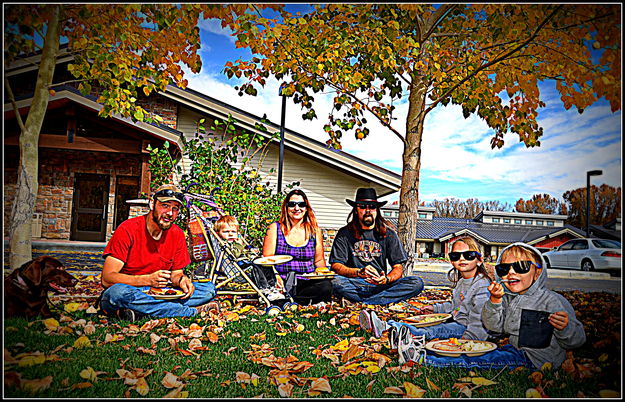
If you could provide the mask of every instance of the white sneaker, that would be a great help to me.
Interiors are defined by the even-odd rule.
[[[384,321],[381,320],[377,315],[375,311],[370,312],[371,321],[371,325],[373,334],[376,338],[379,338],[384,331],[388,329],[388,324]]]
[[[360,328],[366,331],[366,332],[370,332],[372,328],[372,326],[371,313],[365,309],[362,309],[359,315],[359,320]]]

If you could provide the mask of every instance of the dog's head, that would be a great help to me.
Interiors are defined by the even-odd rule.
[[[68,292],[66,287],[74,287],[79,281],[66,271],[62,263],[53,257],[47,256],[42,256],[32,260],[20,267],[20,274],[29,281],[36,287],[48,288],[60,293]]]

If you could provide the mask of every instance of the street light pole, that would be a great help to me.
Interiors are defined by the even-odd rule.
[[[277,190],[279,194],[282,189],[282,176],[284,153],[284,133],[285,119],[286,101],[286,97],[283,93],[284,88],[286,87],[286,83],[282,83],[279,89],[279,95],[282,96],[281,120],[280,131],[280,142],[279,155],[278,178]]]
[[[590,211],[590,178],[591,176],[595,176],[602,175],[602,170],[593,170],[591,171],[587,171],[587,181],[586,204],[586,237],[590,237],[589,227]]]

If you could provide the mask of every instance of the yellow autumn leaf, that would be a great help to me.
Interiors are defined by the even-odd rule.
[[[303,324],[298,324],[295,328],[295,332],[299,333],[303,332],[305,328]]]
[[[83,335],[84,336],[80,336],[74,343],[73,346],[76,348],[90,347],[91,345],[89,338]]]
[[[603,353],[598,359],[599,362],[605,362],[608,358],[609,357],[607,353]]]
[[[368,365],[370,366],[366,366],[366,371],[370,372],[371,373],[376,373],[380,371],[382,369],[379,366],[375,365]]]
[[[147,395],[149,391],[149,387],[145,378],[142,377],[137,379],[137,383],[135,384],[135,388],[138,393],[143,396]]]
[[[287,332],[277,332],[276,335],[279,336],[286,336]]]
[[[540,371],[544,371],[543,372],[548,370],[552,370],[553,366],[552,363],[548,362],[545,362],[541,367]]]
[[[620,398],[621,394],[618,391],[606,389],[604,389],[599,391],[599,396],[602,398]]]
[[[404,387],[406,391],[406,396],[416,398],[422,398],[425,393],[427,391],[414,384],[408,382],[404,382]]]
[[[252,374],[251,377],[251,384],[255,386],[258,386],[259,381],[260,377],[258,375],[254,374]]]
[[[84,369],[79,373],[80,377],[88,380],[93,382],[97,381],[97,376],[101,374],[104,374],[104,372],[96,371],[91,367],[86,367],[88,368]]]
[[[349,343],[347,339],[345,339],[341,341],[330,347],[333,349],[338,350],[347,350],[349,346]]]
[[[482,377],[472,377],[471,380],[472,383],[478,385],[484,385],[484,386],[496,384],[497,383],[493,381]]]
[[[525,394],[526,398],[542,398],[542,396],[539,391],[534,388],[531,388],[527,389]]]
[[[38,354],[36,355],[27,355],[23,357],[19,360],[18,365],[20,367],[27,367],[32,366],[38,364],[43,364],[46,360],[46,358],[44,354]]]
[[[71,302],[64,305],[64,311],[70,313],[77,311],[79,308],[80,304],[75,302]]]
[[[48,330],[54,331],[58,328],[60,324],[59,323],[56,319],[52,318],[47,319],[43,320],[43,323]]]

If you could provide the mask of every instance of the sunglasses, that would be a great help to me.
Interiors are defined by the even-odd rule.
[[[288,201],[287,203],[287,207],[289,208],[293,208],[297,206],[301,208],[306,208],[307,206],[306,202],[302,201],[303,202]]]
[[[523,260],[525,261],[519,261],[512,263],[501,263],[496,265],[495,268],[496,271],[499,276],[502,277],[508,274],[512,267],[516,273],[520,274],[524,274],[529,272],[533,264],[538,268],[541,268],[541,266],[531,261]]]
[[[462,255],[463,258],[468,261],[471,261],[482,255],[479,252],[475,251],[465,251],[463,252],[451,252],[449,253],[449,257],[450,261],[458,261]]]
[[[363,210],[376,210],[377,208],[377,206],[372,204],[357,204],[357,208]]]
[[[154,198],[163,197],[173,197],[180,201],[180,202],[184,204],[184,196],[183,194],[170,189],[163,189],[165,190],[161,190],[154,194]]]

